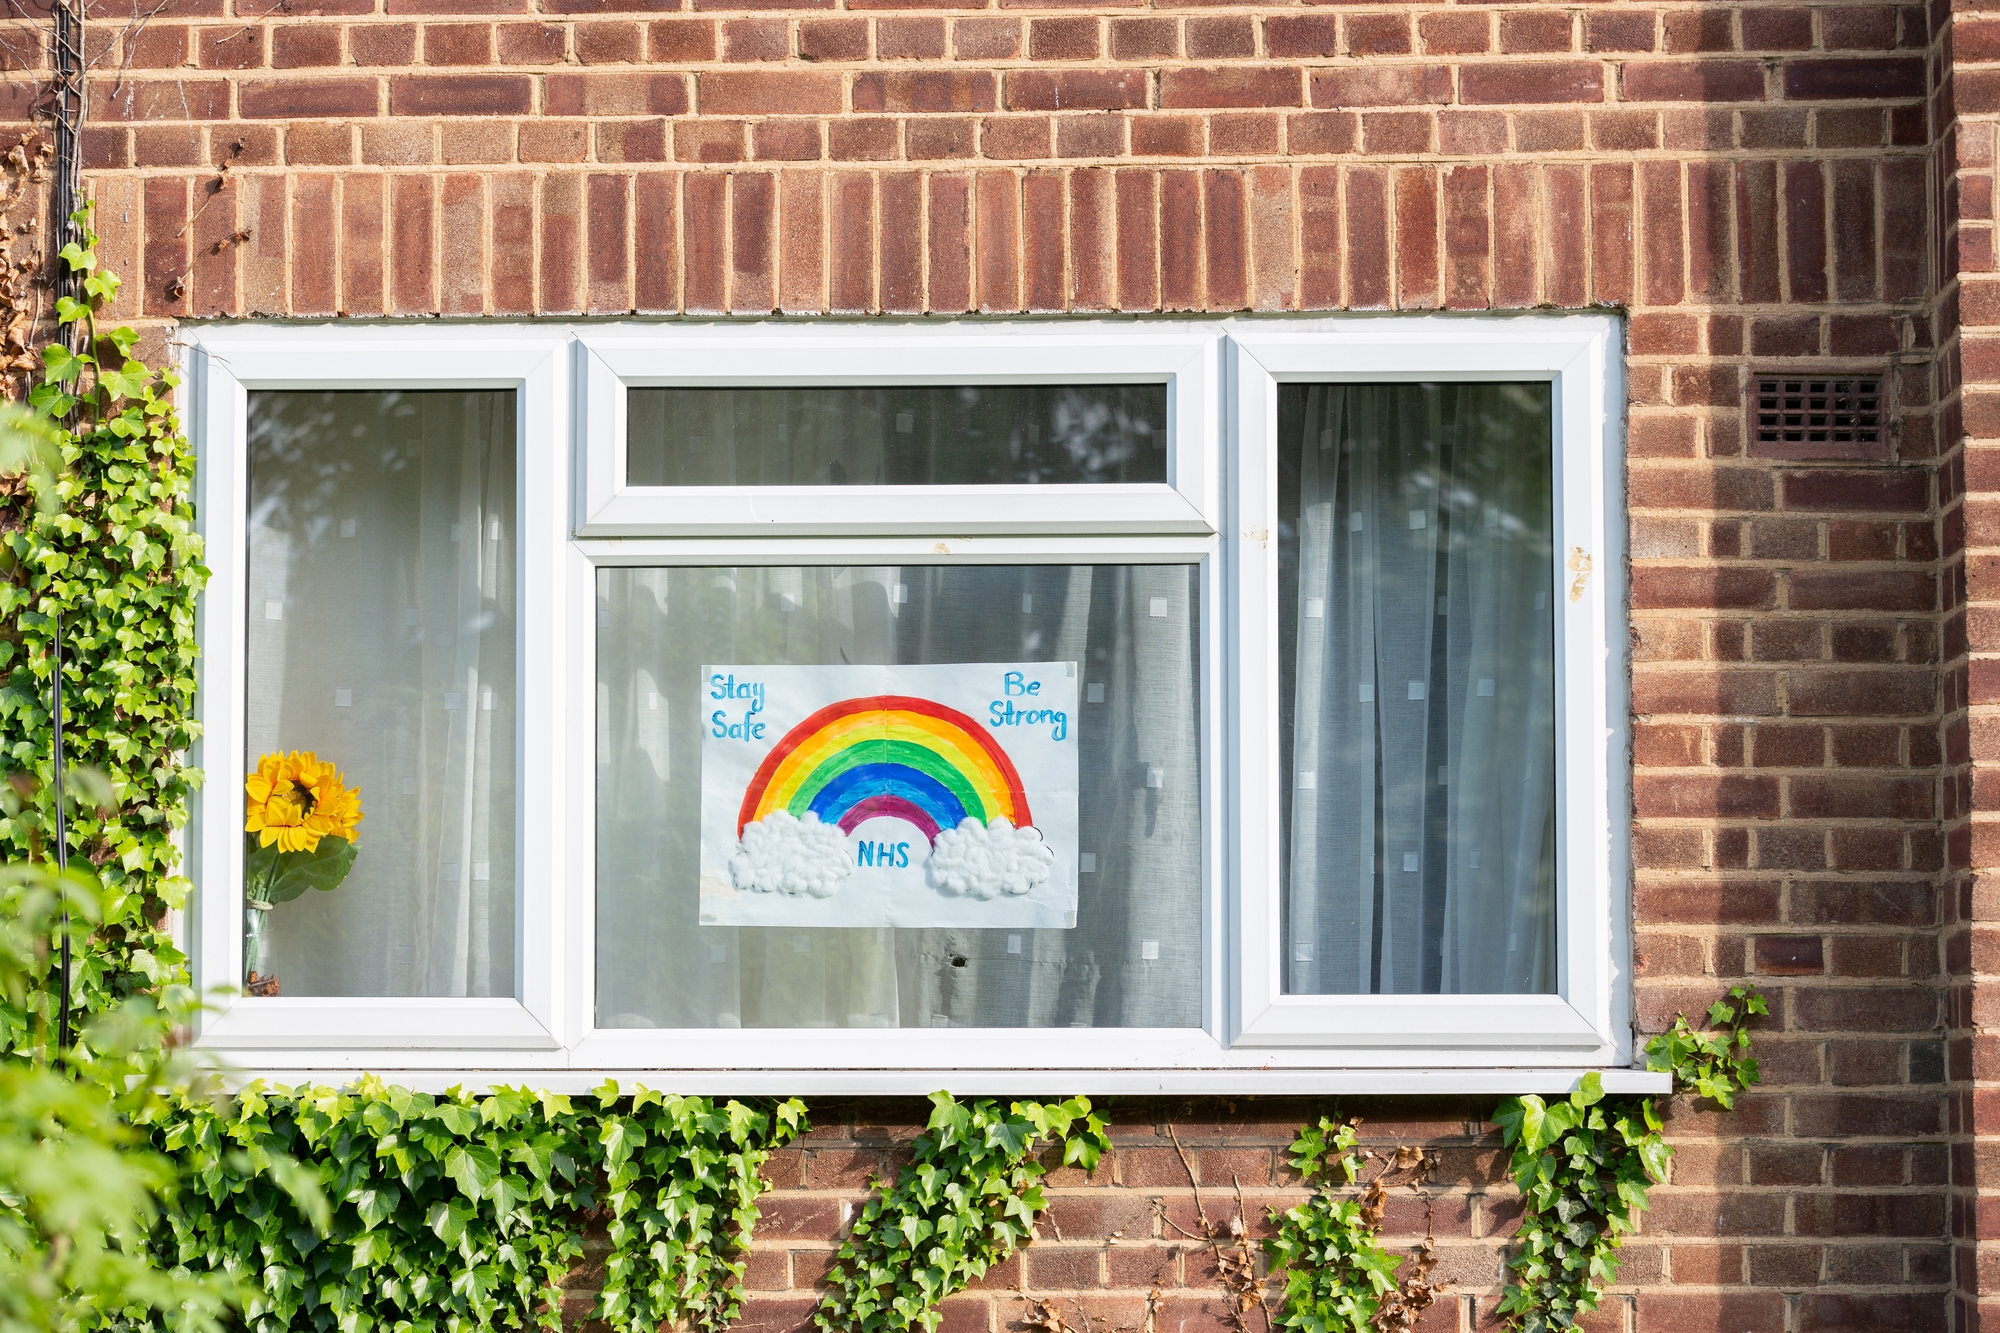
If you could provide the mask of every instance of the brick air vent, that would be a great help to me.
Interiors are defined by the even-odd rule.
[[[1755,452],[1769,454],[1875,454],[1883,445],[1882,380],[1879,376],[1824,377],[1759,375],[1754,380],[1754,428]]]

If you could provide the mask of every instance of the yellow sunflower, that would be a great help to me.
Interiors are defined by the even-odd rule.
[[[322,836],[336,836],[354,842],[355,828],[362,816],[357,790],[346,788],[333,764],[320,761],[314,752],[290,752],[262,756],[256,771],[246,779],[246,832],[258,835],[260,847],[276,844],[280,852],[315,851]]]
[[[320,761],[312,752],[296,756],[298,763],[297,784],[310,794],[310,808],[307,815],[307,826],[321,836],[335,836],[352,843],[356,841],[356,827],[363,816],[360,806],[358,789],[346,787],[333,763]]]

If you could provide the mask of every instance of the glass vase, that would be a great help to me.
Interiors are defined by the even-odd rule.
[[[244,933],[244,982],[247,988],[256,982],[269,980],[264,954],[271,908],[269,904],[252,901],[246,903]]]

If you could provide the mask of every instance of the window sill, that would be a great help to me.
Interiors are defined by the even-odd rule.
[[[1575,1088],[1586,1068],[1320,1069],[933,1070],[921,1069],[828,1070],[496,1069],[397,1068],[371,1061],[366,1071],[419,1091],[440,1092],[452,1087],[527,1086],[573,1095],[588,1093],[610,1077],[627,1089],[639,1086],[686,1095],[919,1096],[944,1088],[959,1096],[1180,1095],[1383,1095],[1416,1096],[1537,1094],[1562,1097]],[[284,1086],[305,1083],[345,1084],[355,1079],[360,1067],[262,1066],[256,1076]],[[1627,1068],[1599,1068],[1606,1092],[1660,1094],[1671,1091],[1671,1075]],[[228,1081],[239,1086],[252,1075],[237,1072]]]

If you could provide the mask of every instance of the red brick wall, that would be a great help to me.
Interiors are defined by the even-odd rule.
[[[1744,977],[1773,993],[1763,1089],[1729,1115],[1677,1110],[1678,1157],[1603,1327],[1692,1330],[1943,1329],[1956,1296],[1969,1318],[1985,1278],[1980,1184],[1997,1122],[1976,1081],[1992,1075],[1991,888],[1971,868],[2000,861],[2000,787],[1979,770],[2000,744],[1980,710],[1999,687],[1980,653],[2000,651],[1995,615],[2000,473],[1960,431],[2000,442],[2000,358],[1974,327],[2000,325],[1991,243],[1992,112],[2000,109],[2000,20],[1874,3],[1325,4],[966,0],[375,0],[173,0],[141,25],[106,8],[94,19],[89,160],[108,262],[130,278],[119,310],[155,332],[191,315],[464,315],[1618,307],[1628,312],[1637,1008],[1646,1031]],[[1215,1322],[1215,1284],[1181,1235],[1188,1195],[1160,1126],[1180,1124],[1213,1207],[1229,1207],[1231,1171],[1259,1213],[1296,1108],[1207,1102],[1122,1109],[1128,1137],[1096,1182],[1064,1181],[1054,1225],[1004,1281],[1077,1294],[1114,1325],[1136,1326],[1161,1271],[1160,1331]],[[922,1112],[908,1103],[820,1111],[823,1133],[786,1160],[752,1269],[760,1323],[801,1312],[839,1216],[888,1141]],[[1493,1300],[1511,1214],[1479,1103],[1368,1105],[1376,1133],[1440,1146],[1436,1224],[1459,1295],[1434,1326],[1470,1328]],[[1885,373],[1895,408],[1888,448],[1823,458],[1763,454],[1743,434],[1740,397],[1750,367]],[[1014,1298],[982,1294],[953,1306],[954,1332],[1013,1319]],[[1419,1214],[1399,1203],[1392,1229],[1411,1240]]]

